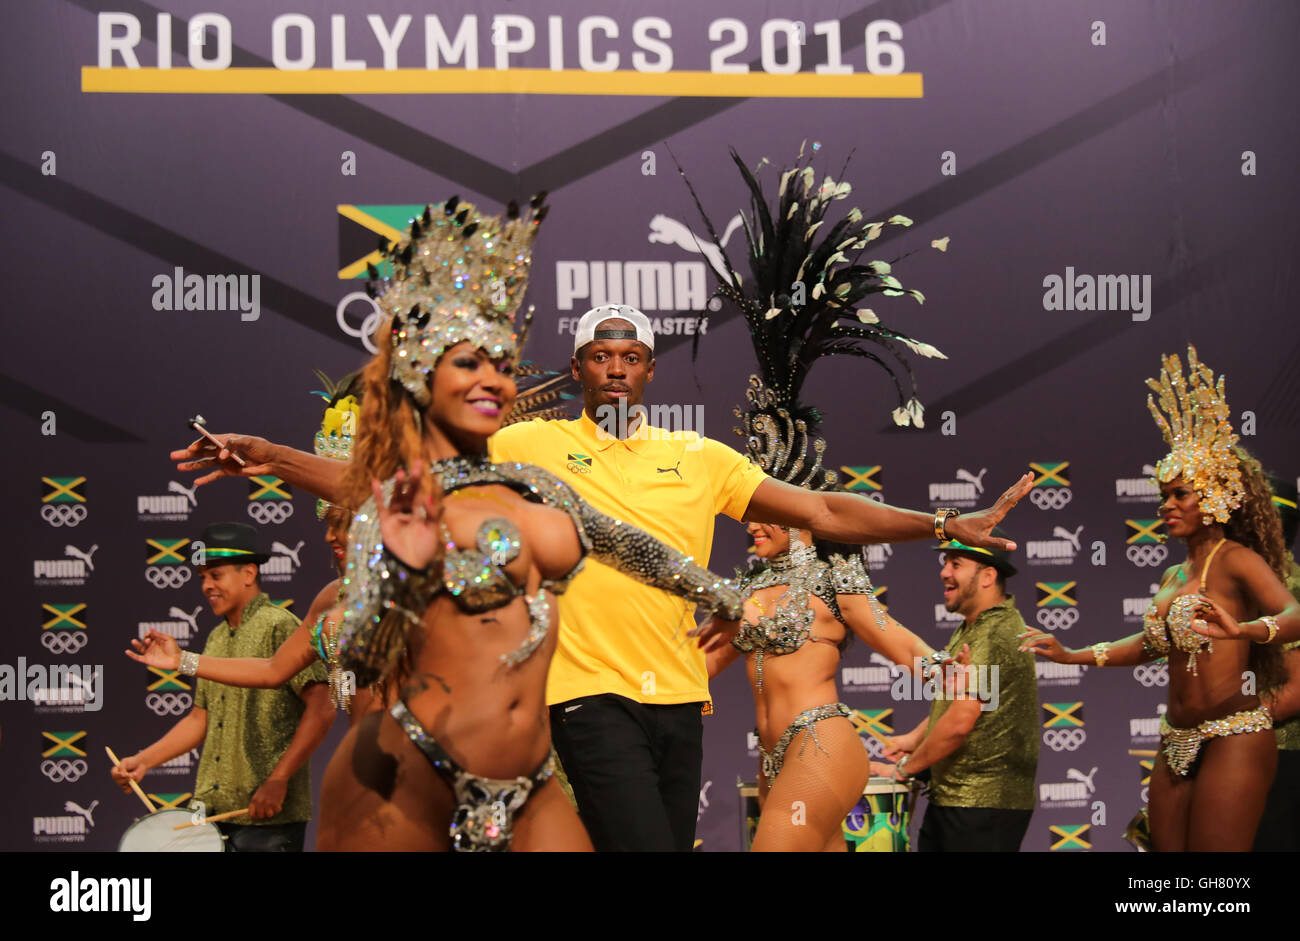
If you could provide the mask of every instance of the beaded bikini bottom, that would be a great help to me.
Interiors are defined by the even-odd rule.
[[[1170,726],[1165,718],[1161,717],[1160,734],[1163,752],[1170,770],[1181,776],[1193,777],[1202,745],[1211,738],[1273,729],[1272,718],[1267,706],[1261,706],[1255,709],[1241,711],[1221,718],[1204,721],[1191,728],[1178,728]]]
[[[553,775],[554,750],[531,775],[507,779],[486,778],[466,772],[428,733],[400,699],[389,712],[452,789],[456,802],[449,828],[453,852],[488,852],[509,850],[512,838],[514,819],[535,791]]]
[[[809,737],[817,748],[825,754],[829,754],[821,745],[817,738],[815,726],[819,722],[832,717],[852,715],[852,710],[842,702],[820,706],[803,711],[794,719],[770,752],[766,751],[760,743],[758,748],[762,765],[762,770],[770,790],[783,766],[786,749],[797,734],[806,727],[809,731]],[[807,744],[806,739],[800,753]]]

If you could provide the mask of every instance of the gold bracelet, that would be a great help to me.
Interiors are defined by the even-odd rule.
[[[948,541],[950,537],[946,533],[946,521],[950,518],[960,515],[960,511],[955,508],[945,507],[941,507],[936,510],[934,522],[934,529],[936,537],[940,542]]]
[[[1098,642],[1091,646],[1096,666],[1100,667],[1104,667],[1108,658],[1108,654],[1109,642]]]
[[[1264,624],[1268,630],[1268,637],[1264,640],[1255,642],[1263,645],[1271,644],[1279,630],[1279,626],[1276,617],[1269,615],[1258,618]]]

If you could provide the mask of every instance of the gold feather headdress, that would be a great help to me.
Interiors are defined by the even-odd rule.
[[[1157,479],[1165,484],[1181,475],[1200,496],[1200,510],[1207,526],[1211,517],[1221,524],[1228,522],[1231,512],[1241,506],[1245,494],[1240,463],[1233,447],[1238,439],[1228,418],[1230,413],[1225,394],[1225,379],[1221,375],[1216,382],[1212,370],[1198,360],[1195,347],[1189,343],[1187,355],[1188,368],[1186,377],[1177,354],[1164,357],[1159,380],[1147,378],[1146,383],[1158,396],[1158,402],[1148,394],[1147,406],[1171,451],[1156,465]]]

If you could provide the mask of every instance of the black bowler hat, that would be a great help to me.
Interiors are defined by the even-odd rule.
[[[255,564],[260,565],[269,559],[269,555],[261,552],[256,548],[256,531],[251,525],[235,522],[222,522],[212,524],[204,529],[201,540],[204,546],[203,564],[210,566],[229,564]]]
[[[1017,570],[1011,561],[1011,555],[1007,550],[999,548],[978,548],[968,546],[955,539],[951,539],[932,547],[934,551],[952,553],[968,556],[974,560],[993,567],[1004,577],[1010,577],[1017,574]],[[1000,527],[995,527],[992,531],[993,536],[1004,539],[1010,538]]]

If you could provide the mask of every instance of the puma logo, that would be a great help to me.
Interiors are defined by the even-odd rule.
[[[197,507],[197,500],[195,494],[197,487],[187,488],[178,482],[174,481],[169,481],[168,488],[168,492],[184,495],[190,503],[192,507]]]
[[[191,614],[187,614],[181,609],[172,605],[169,611],[169,616],[181,619],[188,623],[193,631],[198,632],[197,617],[203,609],[202,606],[196,607]]]
[[[293,559],[295,567],[300,567],[301,565],[298,554],[306,542],[299,540],[294,548],[290,549],[282,543],[278,541],[272,542],[272,552],[288,556]]]
[[[1070,542],[1076,552],[1080,551],[1080,535],[1084,527],[1080,524],[1073,533],[1061,526],[1056,526],[1053,531],[1053,536]]]
[[[984,489],[982,483],[982,479],[987,472],[987,468],[982,468],[978,475],[974,474],[960,467],[955,474],[956,478],[970,483],[974,485],[977,494],[982,494]]]
[[[87,552],[83,553],[77,548],[71,545],[65,545],[65,555],[75,557],[83,560],[90,571],[94,570],[92,557],[99,547],[95,543]]]
[[[704,255],[713,269],[719,272],[725,271],[722,251],[713,243],[701,240],[689,227],[674,219],[662,214],[657,214],[650,221],[649,243],[672,244],[688,252]],[[738,212],[728,223],[720,239],[721,246],[725,247],[730,237],[743,223],[743,216]]]
[[[88,808],[84,808],[70,800],[65,802],[64,810],[69,813],[74,813],[84,817],[90,826],[94,827],[93,813],[100,801],[94,800]]]
[[[663,468],[656,468],[658,473],[665,473],[672,472],[678,476],[679,480],[683,479],[679,469],[681,461],[679,460],[673,467]]]
[[[1093,767],[1089,773],[1085,775],[1077,769],[1071,768],[1067,770],[1067,778],[1071,780],[1078,781],[1085,784],[1090,794],[1095,792],[1095,787],[1092,780],[1099,768]]]

